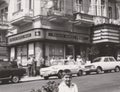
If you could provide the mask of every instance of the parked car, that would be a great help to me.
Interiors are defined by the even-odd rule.
[[[104,56],[102,57],[98,57],[93,60],[92,63],[85,65],[85,68],[86,74],[90,74],[92,72],[97,72],[98,74],[104,72],[102,71],[107,72],[113,70],[117,72],[119,72],[120,70],[120,62],[116,61],[114,57],[110,56]]]
[[[2,83],[6,83],[10,81],[14,83],[18,83],[22,76],[24,76],[26,74],[26,70],[23,68],[21,68],[13,67],[11,63],[7,61],[0,61],[0,81],[2,81]]]
[[[56,60],[52,63],[53,65],[48,67],[42,68],[40,70],[40,74],[43,78],[44,76],[44,79],[47,79],[51,76],[58,76],[58,78],[62,78],[62,76],[63,70],[68,69],[73,73],[71,74],[78,74],[76,75],[81,76],[83,74],[84,68],[78,65],[73,62],[70,62],[65,59],[60,59],[62,60]]]

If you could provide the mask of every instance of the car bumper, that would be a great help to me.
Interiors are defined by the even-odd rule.
[[[97,70],[95,69],[86,69],[83,71],[88,72],[95,72]]]
[[[55,71],[51,71],[53,72],[41,72],[40,75],[42,77],[55,75],[58,73]]]

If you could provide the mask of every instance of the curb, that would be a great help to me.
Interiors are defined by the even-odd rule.
[[[26,76],[22,78],[21,78],[20,82],[21,80],[21,82],[32,81],[44,79],[42,77],[38,76],[32,77]]]

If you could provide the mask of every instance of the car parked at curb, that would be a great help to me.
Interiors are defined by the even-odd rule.
[[[70,62],[65,59],[60,59],[62,60],[56,60],[54,61],[52,66],[47,67],[43,68],[40,69],[40,74],[43,78],[44,76],[44,79],[47,79],[51,76],[57,76],[58,78],[62,78],[62,76],[63,70],[68,69],[73,73],[71,74],[77,74],[79,76],[83,75],[84,68],[83,67],[78,65],[73,62]]]
[[[3,83],[8,83],[10,81],[14,83],[18,83],[22,77],[26,74],[26,69],[22,68],[13,67],[11,63],[7,61],[0,61],[0,81]]]
[[[101,56],[103,57],[98,57],[93,60],[92,63],[88,64],[85,65],[85,70],[86,74],[90,74],[91,72],[95,72],[99,74],[102,73],[104,72],[102,71],[107,72],[113,70],[116,72],[119,72],[120,70],[120,62],[116,61],[114,57],[110,56]]]

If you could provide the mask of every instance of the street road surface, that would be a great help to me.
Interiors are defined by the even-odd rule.
[[[78,85],[79,91],[80,92],[120,92],[120,72],[116,73],[109,73],[101,74],[87,75],[79,77],[73,77],[73,82],[74,82]],[[55,81],[59,83],[61,81],[60,79],[52,78],[50,79],[46,81],[47,80],[39,80],[35,81],[25,82],[14,84],[0,84],[0,92],[30,92],[31,89],[37,89],[39,88],[44,84],[50,80],[51,81]]]

